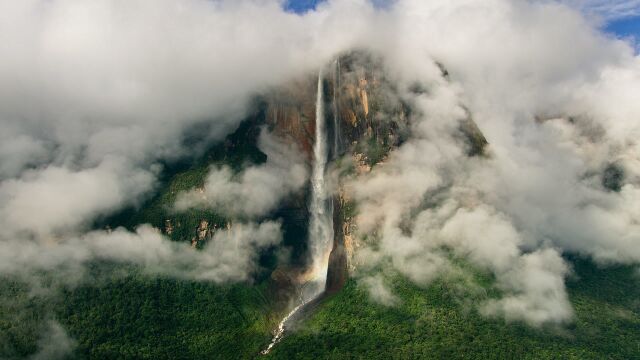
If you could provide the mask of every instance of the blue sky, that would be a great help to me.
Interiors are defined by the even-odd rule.
[[[640,50],[640,0],[558,0],[570,6],[574,7],[582,11],[586,16],[600,19],[603,23],[603,30],[620,38],[627,39],[634,42],[636,51]]]
[[[620,38],[633,38],[638,39],[635,44],[637,50],[640,50],[640,9],[640,0],[559,0],[571,6],[576,7],[589,16],[596,16],[602,19],[604,23],[603,30]],[[308,10],[315,8],[317,4],[326,0],[289,0],[285,2],[285,8],[293,12],[302,13]],[[376,2],[380,3],[385,0],[377,0]]]
[[[318,3],[322,1],[323,0],[288,0],[285,4],[285,8],[288,10],[293,11],[299,13],[305,12],[307,10],[315,8],[316,4]]]
[[[640,16],[636,16],[634,17],[624,18],[616,20],[611,21],[605,26],[605,30],[618,36],[622,37],[635,36],[640,39]]]

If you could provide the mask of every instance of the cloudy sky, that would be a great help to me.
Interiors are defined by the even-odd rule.
[[[561,2],[579,10],[587,16],[600,23],[605,30],[618,36],[623,38],[636,37],[640,37],[640,0],[558,0]],[[299,13],[303,13],[315,8],[318,4],[327,0],[286,0],[284,6],[287,10]],[[380,0],[373,2],[380,6],[386,6],[394,0]]]
[[[564,0],[565,3],[577,8],[586,13],[586,14],[598,16],[609,22],[614,22],[621,19],[631,18],[640,16],[640,1],[634,0]]]
[[[361,47],[383,56],[388,75],[402,100],[413,105],[410,141],[390,154],[389,163],[351,185],[362,210],[358,222],[364,234],[377,234],[379,243],[363,252],[424,285],[451,266],[443,247],[495,273],[505,298],[479,305],[486,315],[528,320],[531,324],[570,321],[572,313],[564,284],[571,269],[561,256],[567,252],[580,253],[602,263],[640,263],[640,144],[636,141],[640,135],[640,61],[632,44],[603,31],[609,29],[624,37],[619,24],[636,21],[635,2],[566,2],[503,0],[404,0],[389,4],[359,0],[289,3],[284,11],[282,1],[119,0],[0,0],[0,235],[0,272],[37,282],[37,274],[80,274],[84,265],[94,259],[137,263],[153,273],[217,282],[245,280],[251,275],[259,249],[281,242],[280,223],[259,218],[304,184],[308,175],[293,150],[264,134],[259,146],[272,157],[262,166],[246,168],[234,178],[227,168],[212,168],[207,181],[213,187],[179,196],[178,209],[207,206],[244,217],[232,233],[221,232],[209,248],[198,252],[170,241],[146,225],[133,232],[118,230],[111,233],[90,228],[94,220],[128,206],[141,204],[156,189],[163,162],[197,156],[186,136],[197,127],[205,141],[213,144],[235,129],[250,109],[251,97],[298,77],[312,75],[342,52]],[[457,122],[469,111],[491,144],[489,158],[467,158],[454,134]],[[362,280],[377,292],[374,297],[391,304],[393,297],[377,277]],[[603,175],[620,170],[624,176],[616,191],[603,187]],[[417,82],[430,91],[418,95],[410,90]],[[436,63],[445,64],[451,76],[444,80]]]

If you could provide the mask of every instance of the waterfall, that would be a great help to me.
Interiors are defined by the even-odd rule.
[[[301,303],[281,320],[268,347],[260,352],[265,356],[283,338],[288,322],[293,320],[298,312],[324,292],[327,278],[328,262],[333,243],[333,209],[325,178],[328,159],[327,134],[326,121],[324,111],[324,95],[322,69],[318,76],[316,104],[316,119],[315,130],[314,159],[311,178],[311,198],[309,206],[310,215],[309,238],[309,252],[311,259],[311,273],[312,277],[303,290]],[[333,146],[338,146],[336,141]],[[334,121],[336,121],[334,111]]]
[[[325,288],[329,255],[331,250],[333,238],[333,221],[331,199],[328,193],[325,177],[328,157],[326,121],[324,111],[324,95],[322,71],[320,71],[318,78],[316,106],[316,137],[314,147],[314,161],[311,178],[311,199],[309,208],[310,214],[309,240],[312,271],[314,278],[307,287],[306,293],[302,296],[306,299],[312,298],[323,292]]]

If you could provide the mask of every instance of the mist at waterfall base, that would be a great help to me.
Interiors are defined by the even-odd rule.
[[[298,312],[304,309],[305,305],[309,304],[324,293],[326,286],[329,256],[334,241],[333,224],[333,208],[326,178],[327,166],[329,156],[327,130],[325,114],[324,87],[323,71],[321,70],[318,75],[316,95],[315,128],[315,138],[313,150],[313,161],[311,179],[311,194],[309,207],[310,219],[308,239],[310,263],[308,273],[308,281],[302,285],[302,289],[296,305],[279,323],[275,331],[273,339],[260,354],[266,355],[283,337],[290,321],[294,320]],[[334,154],[338,142],[334,142]],[[335,108],[335,96],[332,103]],[[332,136],[337,139],[337,133]]]
[[[411,120],[412,139],[391,154],[386,164],[352,185],[361,208],[358,223],[363,234],[379,234],[379,246],[364,249],[359,253],[364,268],[386,263],[416,283],[424,285],[452,266],[440,248],[446,248],[495,274],[505,298],[481,306],[483,314],[538,324],[570,321],[572,313],[564,283],[571,270],[561,255],[568,252],[589,256],[603,264],[640,262],[640,200],[639,124],[640,62],[631,45],[606,35],[577,12],[557,3],[498,0],[430,1],[404,0],[382,10],[365,1],[329,1],[302,15],[286,13],[277,2],[174,0],[124,2],[103,0],[95,2],[29,0],[0,2],[0,54],[0,229],[0,274],[37,281],[43,274],[59,277],[65,286],[82,282],[84,267],[95,258],[138,264],[160,274],[201,281],[225,282],[249,279],[259,250],[280,243],[279,222],[259,224],[260,216],[249,213],[246,231],[225,237],[243,251],[224,247],[224,260],[217,251],[198,253],[143,226],[137,232],[92,230],[94,221],[131,205],[141,205],[157,188],[163,162],[198,156],[197,148],[184,140],[187,130],[206,123],[205,140],[218,143],[246,117],[253,96],[298,76],[312,73],[344,51],[363,47],[384,56],[387,72],[404,101],[413,105]],[[450,135],[468,110],[491,144],[489,159],[465,158],[458,141]],[[220,171],[214,180],[232,182],[236,194],[252,195],[242,185],[273,184],[271,164],[241,182]],[[625,170],[620,192],[602,188],[600,176],[610,163]],[[375,276],[361,280],[371,288],[373,298],[389,298],[389,290]],[[446,197],[436,208],[422,209],[427,197]],[[228,263],[245,265],[229,273],[214,272]],[[443,79],[437,62],[446,66],[451,79]],[[196,271],[182,271],[182,264],[197,263]]]

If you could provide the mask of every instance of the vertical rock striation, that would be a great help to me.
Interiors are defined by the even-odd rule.
[[[340,196],[333,196],[333,227],[334,233],[332,249],[329,257],[325,293],[330,296],[340,291],[346,282],[348,275],[348,270],[347,253],[345,245],[345,236],[343,222],[343,204]]]

